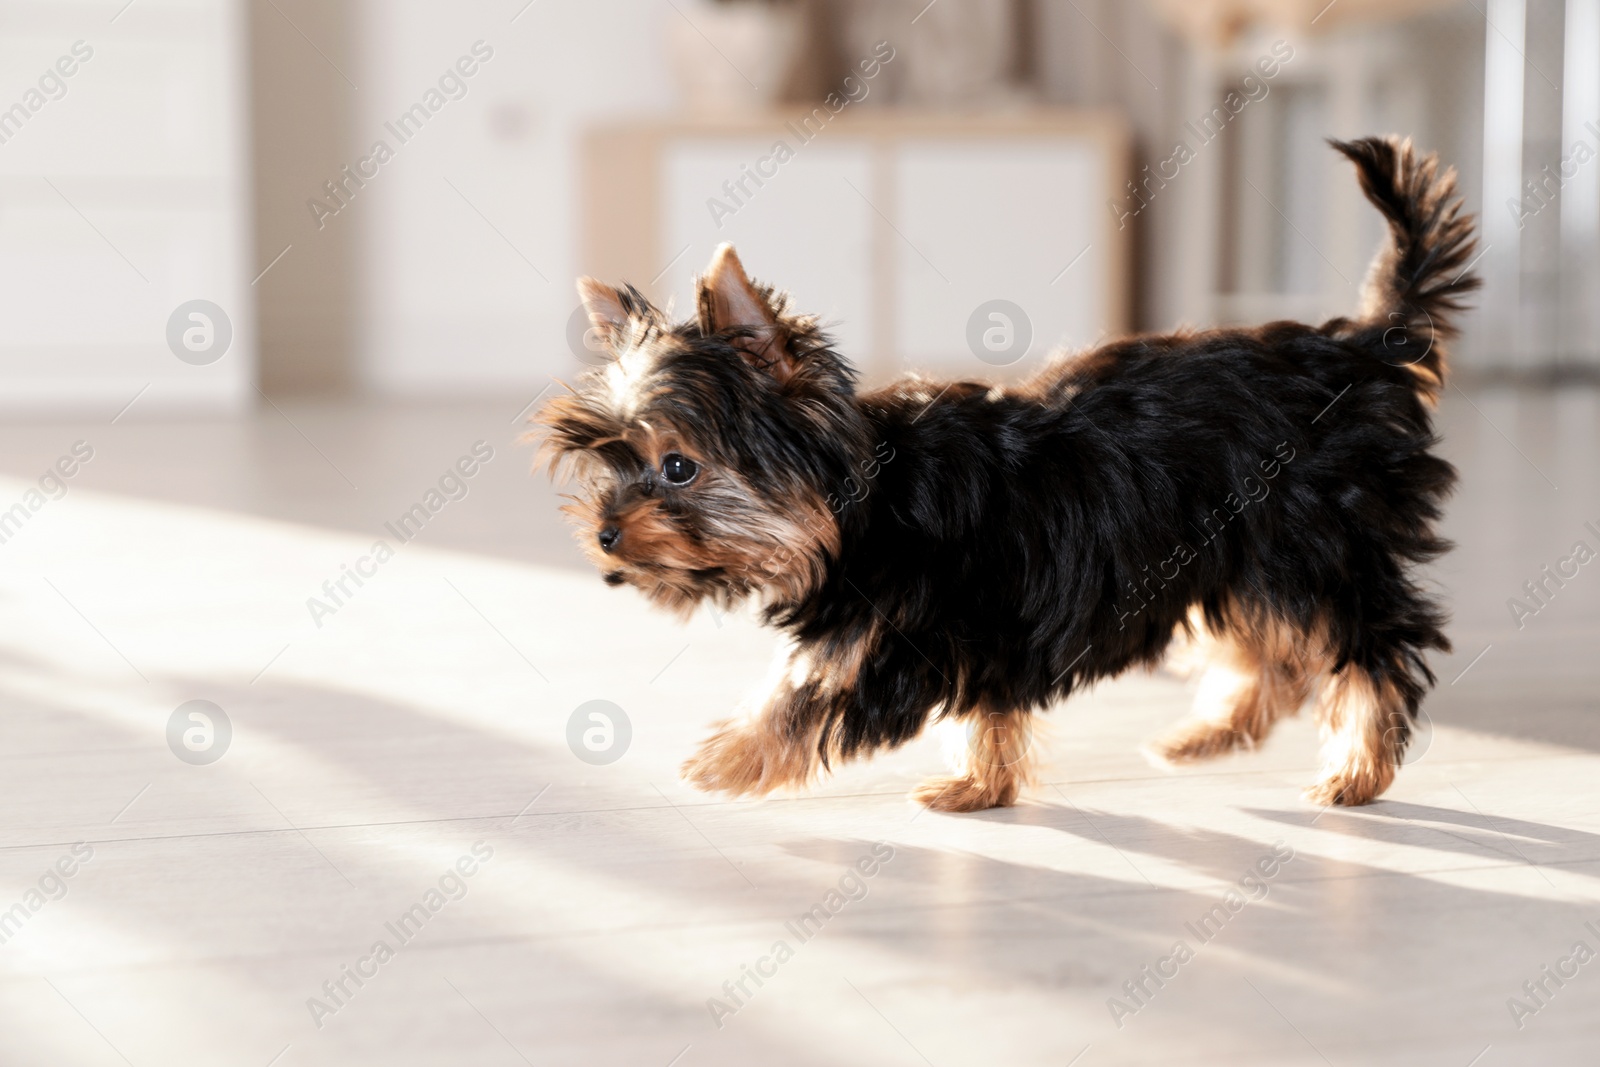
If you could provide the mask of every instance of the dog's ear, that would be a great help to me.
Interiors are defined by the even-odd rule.
[[[630,315],[635,302],[630,295],[590,277],[584,276],[577,279],[577,288],[592,325],[605,345],[614,353],[629,330]]]
[[[697,295],[699,323],[703,334],[709,335],[732,331],[739,331],[733,342],[750,365],[766,371],[780,383],[787,381],[795,369],[786,331],[764,295],[751,284],[732,245],[725,242],[717,247],[705,274],[699,279]]]

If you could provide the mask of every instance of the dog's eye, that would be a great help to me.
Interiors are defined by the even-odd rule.
[[[678,453],[668,453],[661,458],[661,474],[668,483],[675,485],[684,485],[693,480],[698,472],[698,465],[691,459]]]

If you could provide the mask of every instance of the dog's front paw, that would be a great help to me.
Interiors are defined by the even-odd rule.
[[[1020,789],[1020,781],[1009,776],[996,780],[984,780],[968,776],[951,777],[941,776],[926,779],[911,791],[911,799],[929,809],[947,812],[964,813],[1015,804]]]
[[[797,747],[747,721],[732,720],[718,725],[715,732],[681,768],[682,778],[702,791],[727,793],[735,796],[764,795],[782,787],[804,785],[811,775],[815,760]]]
[[[1374,802],[1387,788],[1394,777],[1392,768],[1379,767],[1355,771],[1343,770],[1330,775],[1304,791],[1303,796],[1308,803],[1319,807],[1338,806],[1360,806]]]

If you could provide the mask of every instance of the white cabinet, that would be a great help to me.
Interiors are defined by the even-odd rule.
[[[1054,347],[1084,345],[1127,329],[1127,237],[1106,205],[1126,178],[1127,138],[1116,120],[1099,114],[1052,112],[982,117],[865,112],[841,117],[808,138],[785,116],[607,127],[590,132],[585,151],[582,269],[612,282],[630,281],[683,316],[692,310],[691,281],[720,241],[733,241],[752,276],[793,292],[798,307],[830,323],[841,350],[872,379],[910,370],[957,376],[1010,377],[1032,370]],[[1031,332],[1032,345],[1011,357],[979,358],[972,345],[999,328]],[[1016,306],[1025,322],[990,318],[988,308],[996,300]]]
[[[0,86],[0,283],[6,296],[0,334],[0,411],[55,410],[113,415],[138,395],[130,414],[171,408],[236,409],[253,393],[254,349],[241,10],[234,0],[143,0],[120,14],[102,3],[7,3],[0,45],[0,68],[11,73]],[[169,321],[182,304],[202,299],[224,310],[228,323],[208,315],[212,341],[231,333],[227,352],[206,362],[204,322],[179,316],[192,344],[187,361],[174,355],[167,342]]]

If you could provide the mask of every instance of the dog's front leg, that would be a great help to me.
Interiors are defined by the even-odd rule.
[[[941,724],[953,732],[956,742],[948,751],[957,769],[956,775],[928,778],[911,792],[912,799],[930,809],[949,812],[968,812],[1015,804],[1022,789],[1034,780],[1033,725],[1031,712],[1002,710],[981,706]]]
[[[765,696],[752,711],[717,724],[713,733],[681,768],[682,777],[698,789],[737,796],[764,795],[780,789],[799,789],[813,782],[820,768],[822,736],[842,696],[836,678],[804,652],[795,651],[774,673]]]

